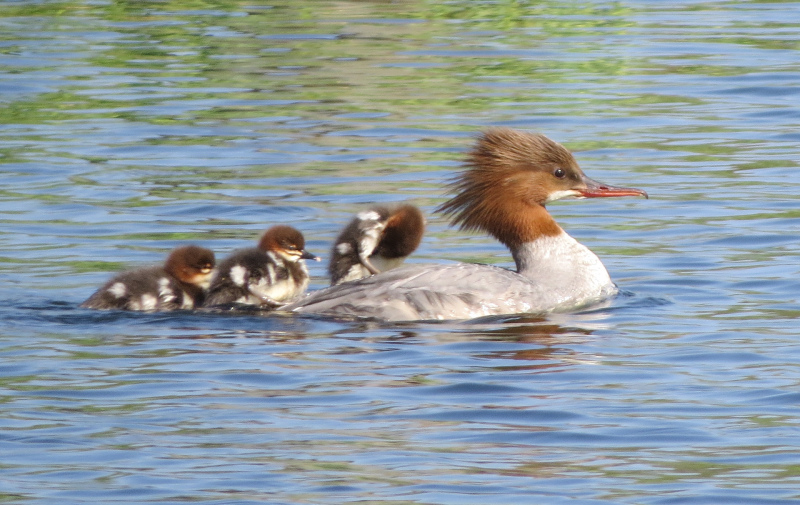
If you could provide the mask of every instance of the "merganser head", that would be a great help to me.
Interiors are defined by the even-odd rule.
[[[567,197],[583,198],[629,196],[648,196],[643,190],[609,186],[590,179],[583,173],[574,157],[565,147],[543,135],[523,132],[507,128],[492,128],[482,134],[467,158],[465,170],[455,177],[451,185],[451,192],[456,195],[436,209],[451,217],[454,224],[459,224],[461,229],[486,231],[503,243],[512,248],[541,236],[561,234],[561,229],[544,209],[546,203]]]
[[[304,249],[305,245],[304,235],[293,227],[282,225],[278,225],[272,227],[266,231],[260,240],[258,248],[266,252],[272,251],[284,260],[293,263],[297,262],[303,259],[309,259],[319,261],[318,257],[310,253]]]
[[[197,246],[191,245],[181,247],[174,249],[167,259],[164,267],[165,271],[182,282],[205,289],[209,287],[215,264],[215,258],[214,254],[211,250]]]

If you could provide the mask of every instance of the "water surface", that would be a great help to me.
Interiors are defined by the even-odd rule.
[[[800,4],[761,2],[410,2],[123,3],[67,2],[7,2],[0,7],[0,399],[0,500],[12,503],[367,503],[420,504],[518,503],[643,504],[793,503],[800,498],[800,408],[798,179]],[[430,228],[413,261],[477,261],[512,266],[508,252],[487,237],[458,232],[433,212],[476,131],[492,124],[542,132],[572,148],[587,175],[612,184],[644,188],[652,198],[552,203],[548,208],[566,230],[599,254],[624,293],[607,307],[543,318],[509,317],[466,323],[388,325],[309,318],[194,313],[134,314],[84,311],[77,305],[117,270],[160,262],[176,244],[199,243],[223,255],[254,243],[268,225],[287,222],[304,231],[310,251],[324,256],[342,224],[371,202],[411,201],[426,211]],[[324,263],[314,264],[312,288],[325,285]]]

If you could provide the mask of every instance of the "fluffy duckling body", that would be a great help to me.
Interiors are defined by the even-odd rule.
[[[305,241],[301,232],[289,226],[278,225],[271,228],[262,236],[257,247],[236,251],[220,263],[213,279],[205,303],[206,307],[231,304],[239,304],[259,306],[265,308],[273,308],[292,300],[303,294],[309,283],[309,275],[304,259],[319,259],[305,250]]]
[[[177,248],[171,252],[163,266],[144,268],[121,273],[114,277],[80,305],[84,308],[99,309],[116,309],[142,311],[167,311],[181,309],[192,309],[202,303],[206,290],[209,286],[215,262],[213,251],[196,246],[186,246]]]
[[[331,252],[331,258],[328,268],[332,285],[359,279],[398,267],[418,246],[424,233],[425,221],[419,209],[412,205],[403,205],[398,207],[375,206],[365,211],[358,213],[342,231],[336,240]]]

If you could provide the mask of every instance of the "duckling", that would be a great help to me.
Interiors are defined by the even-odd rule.
[[[342,231],[336,240],[331,252],[331,257],[328,269],[331,279],[331,285],[359,279],[398,267],[418,247],[424,233],[425,221],[419,209],[412,205],[404,205],[397,207],[375,206],[365,211],[358,213]]]
[[[268,229],[259,241],[258,247],[245,249],[236,251],[221,262],[213,279],[204,306],[224,305],[233,303],[273,308],[295,299],[303,294],[309,283],[309,275],[304,259],[319,260],[319,258],[305,250],[305,241],[301,232],[289,226],[279,225]]]
[[[102,309],[116,309],[140,311],[167,311],[179,309],[191,309],[202,304],[205,293],[209,286],[215,263],[214,253],[208,249],[191,245],[173,249],[163,266],[144,268],[121,273],[114,277],[81,304],[81,308]]]

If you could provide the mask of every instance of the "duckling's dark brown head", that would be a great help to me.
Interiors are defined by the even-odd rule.
[[[215,257],[213,252],[208,249],[193,245],[177,247],[170,254],[165,264],[165,271],[182,282],[208,289],[215,265]]]
[[[273,252],[285,260],[293,263],[303,259],[312,259],[319,260],[316,256],[310,253],[305,250],[305,240],[303,234],[293,227],[284,225],[276,225],[267,230],[260,240],[258,248],[266,252],[269,251]]]

